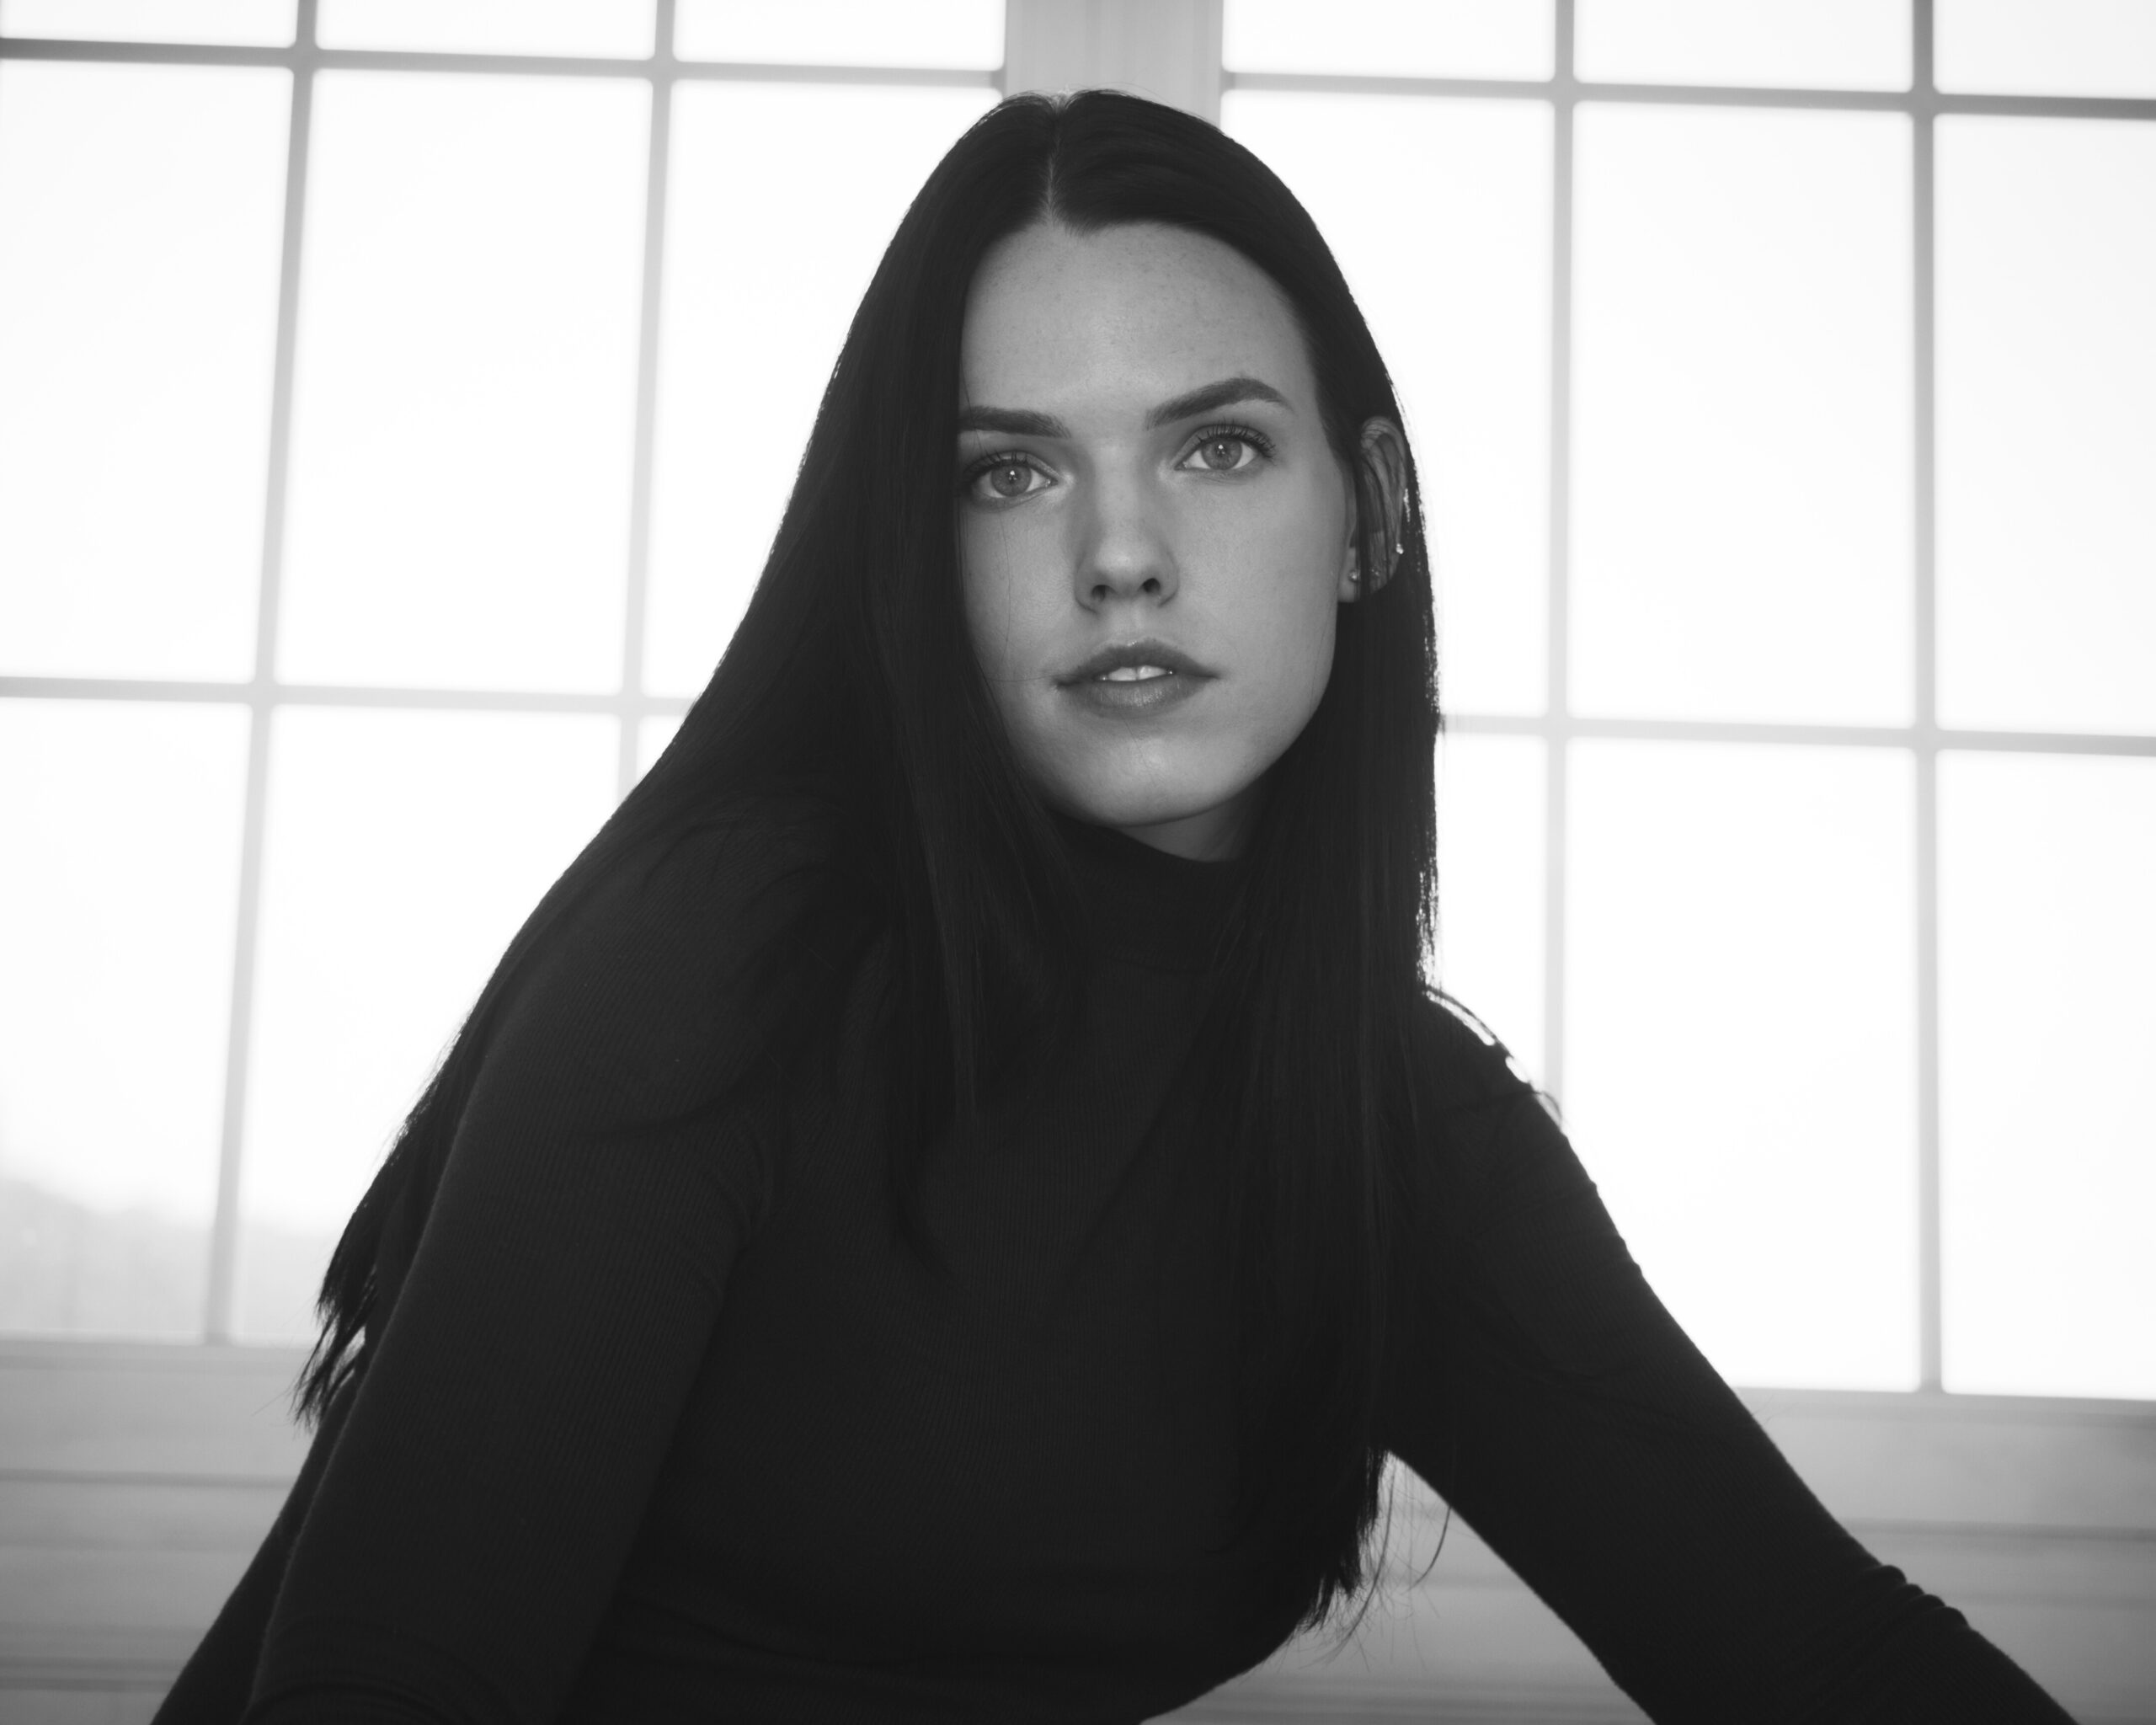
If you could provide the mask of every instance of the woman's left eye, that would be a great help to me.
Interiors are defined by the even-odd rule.
[[[1187,468],[1195,462],[1200,470],[1222,473],[1242,471],[1270,451],[1254,435],[1241,431],[1222,430],[1205,433],[1182,462]]]

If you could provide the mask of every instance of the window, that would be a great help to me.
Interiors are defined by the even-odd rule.
[[[1158,90],[1221,89],[1221,119],[1296,186],[1334,243],[1396,370],[1423,470],[1441,590],[1443,976],[1550,1089],[1649,1275],[1719,1366],[1748,1385],[2156,1397],[2156,1092],[2145,975],[2156,953],[2156,505],[2151,504],[2156,230],[2124,217],[2156,195],[2156,29],[2116,0],[1225,0],[1220,63],[1165,25],[1091,45]],[[1061,39],[1040,7],[986,0],[488,3],[488,0],[0,0],[0,810],[29,841],[0,847],[0,1329],[294,1338],[332,1236],[515,923],[667,737],[739,617],[845,320],[904,201],[956,131],[1033,68]]]
[[[1222,123],[1283,174],[1327,232],[1394,366],[1424,471],[1441,599],[1440,974],[1560,1099],[1576,1142],[1652,1280],[1725,1374],[1748,1385],[2156,1397],[2156,1015],[2138,981],[2156,961],[2156,607],[2155,399],[2156,206],[2156,12],[2095,0],[1451,0],[1225,1]]]
[[[326,1253],[411,1101],[518,922],[655,752],[717,659],[760,562],[844,326],[905,202],[950,141],[997,97],[1004,19],[999,0],[493,3],[493,0],[0,0],[0,803],[12,838],[0,848],[0,1330],[275,1340],[305,1337]]]

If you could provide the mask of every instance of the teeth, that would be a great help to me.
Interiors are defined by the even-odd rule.
[[[1144,665],[1117,667],[1104,674],[1102,680],[1122,682],[1151,680],[1171,674],[1164,668],[1148,665]]]

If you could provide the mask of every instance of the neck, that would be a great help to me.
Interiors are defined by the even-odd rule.
[[[1118,825],[1116,830],[1150,847],[1187,860],[1203,862],[1229,861],[1241,857],[1249,844],[1259,805],[1260,784],[1254,783],[1219,805],[1191,814],[1157,822]]]
[[[1146,843],[1118,827],[1087,823],[1066,814],[1054,817],[1073,870],[1091,940],[1097,949],[1157,968],[1202,969],[1211,963],[1236,889],[1241,866],[1232,862],[1186,857]]]

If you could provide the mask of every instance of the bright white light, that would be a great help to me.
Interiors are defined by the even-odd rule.
[[[1904,89],[1909,87],[1912,35],[1907,0],[1577,0],[1575,69],[1581,78],[1604,82],[1726,85],[1748,87]]]
[[[1949,1390],[2011,1394],[2156,1397],[2156,1019],[2148,982],[2156,964],[2156,761],[2143,759],[1947,752],[1940,758],[1941,1130],[1945,1382]]]
[[[642,57],[650,55],[654,43],[653,0],[321,0],[316,38],[323,46],[449,52],[476,52],[605,57]]]
[[[1935,0],[1935,80],[1940,90],[2143,98],[2156,95],[2156,6],[2145,0]]]
[[[1440,741],[1437,787],[1439,883],[1438,983],[1489,1025],[1539,1083],[1546,1067],[1544,1042],[1546,820],[1545,796],[1546,745],[1538,738],[1451,734]]]
[[[1903,116],[1859,113],[1761,112],[1584,104],[1577,116],[1572,594],[1572,704],[1579,711],[1637,717],[1805,722],[1904,723],[1910,715],[1913,387],[1910,293],[1910,137]]]
[[[1913,761],[1899,751],[1584,740],[1572,745],[1566,922],[1568,972],[1563,1104],[1572,1139],[1646,1277],[1724,1376],[1744,1384],[1904,1390],[1917,1381],[1915,959]]]
[[[1303,0],[1226,0],[1223,25],[1223,61],[1229,70],[1529,79],[1547,78],[1551,73],[1555,39],[1554,8],[1545,0],[1333,0],[1321,7]]]
[[[294,681],[420,686],[606,689],[618,685],[639,306],[648,88],[640,81],[327,72],[317,78],[295,395],[280,675]]]
[[[1958,726],[2126,732],[2156,729],[2156,126],[2125,122],[1943,115],[1938,122],[1939,705],[1942,722]]]
[[[253,665],[291,81],[283,70],[0,61],[0,673],[240,679]]]
[[[1545,706],[1549,429],[1550,120],[1547,110],[1528,104],[1385,99],[1231,91],[1224,100],[1225,126],[1276,170],[1310,211],[1362,306],[1401,398],[1422,482],[1437,589],[1443,700],[1454,712],[1534,713]]]
[[[296,0],[0,0],[0,36],[91,40],[125,40],[278,46],[293,42]]]
[[[214,1204],[223,1105],[248,717],[237,706],[0,700],[0,823],[12,836],[0,851],[0,1172],[100,1210],[143,1205],[171,1220],[206,1222]]]
[[[1004,62],[1004,0],[786,0],[786,4],[745,3],[742,0],[680,0],[675,27],[675,53],[682,60],[995,69]]]
[[[859,300],[899,217],[937,159],[995,99],[991,91],[682,83],[675,93],[645,671],[648,689],[692,695],[707,683],[764,563],[829,375]]]
[[[302,708],[278,713],[273,742],[242,1203],[248,1221],[334,1237],[371,1176],[399,1124],[518,926],[613,807],[617,731],[613,719],[593,716],[369,711]],[[298,1334],[311,1328],[303,1311],[264,1314],[243,1288],[243,1327],[253,1333]]]

